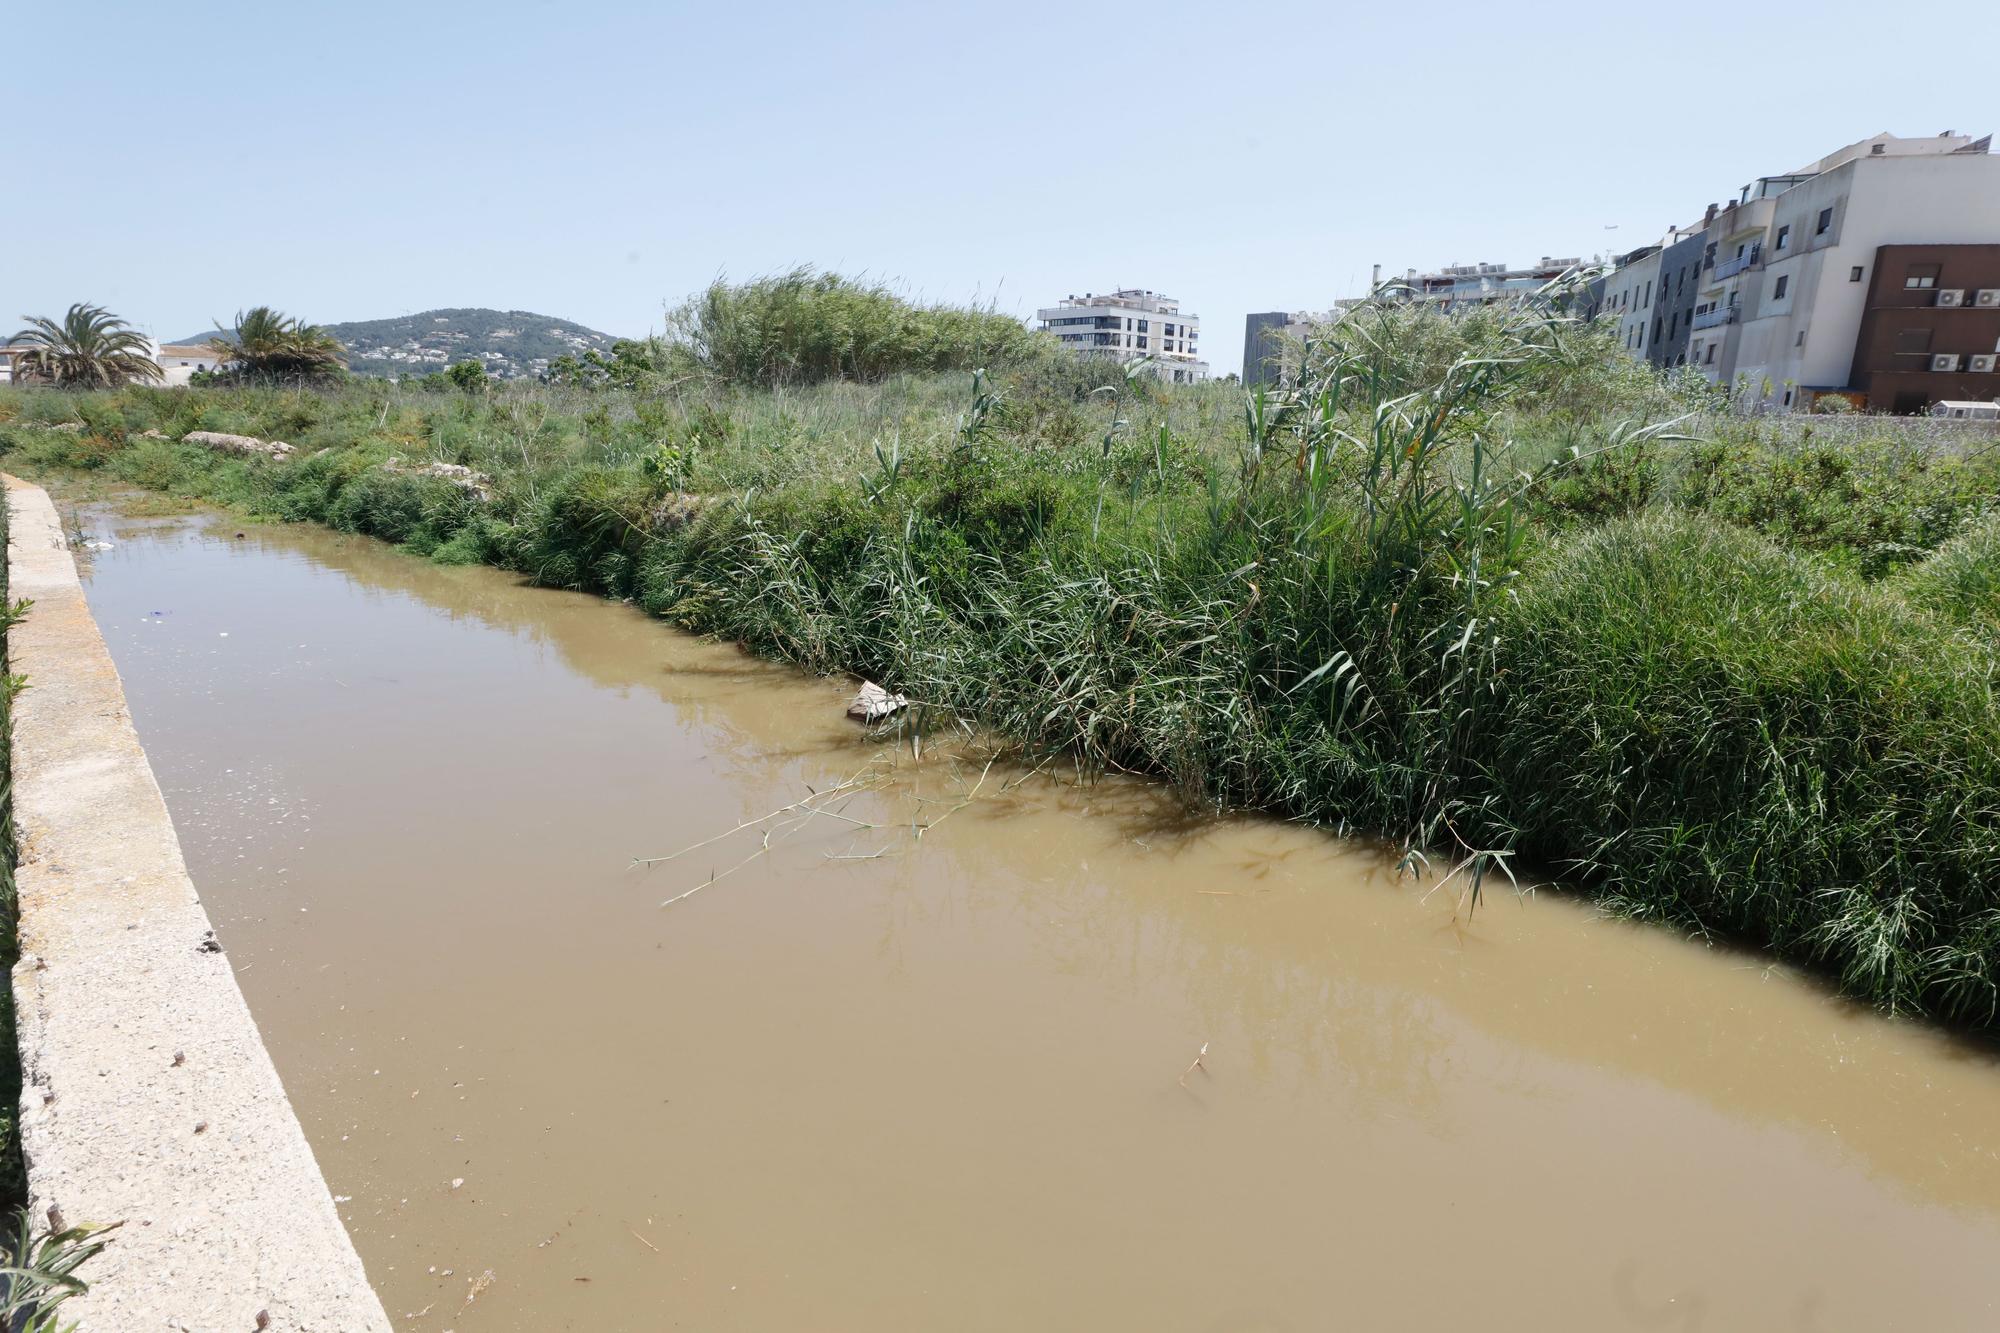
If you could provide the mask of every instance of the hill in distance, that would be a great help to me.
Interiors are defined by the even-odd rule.
[[[432,310],[386,319],[329,324],[321,326],[347,349],[348,365],[355,374],[403,378],[433,373],[462,360],[483,362],[489,374],[501,378],[533,377],[541,373],[553,358],[596,350],[608,353],[616,338],[569,321],[531,312],[468,308]],[[198,344],[227,334],[209,331],[176,342]]]

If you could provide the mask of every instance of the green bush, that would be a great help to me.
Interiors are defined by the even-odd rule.
[[[931,373],[1013,363],[1038,355],[1045,343],[1014,318],[993,311],[943,305],[918,306],[883,286],[801,268],[741,284],[715,283],[670,313],[664,356],[728,384],[751,385],[807,384],[832,379],[872,381],[907,372]]]
[[[1614,523],[1561,545],[1521,583],[1503,660],[1507,681],[1482,753],[1521,854],[1574,877],[1625,910],[1766,942],[1785,954],[1821,963],[1877,1002],[1989,1024],[1995,1016],[1995,940],[2000,938],[2000,748],[1992,647],[1952,636],[1890,589],[1855,586],[1758,536],[1667,514]]]

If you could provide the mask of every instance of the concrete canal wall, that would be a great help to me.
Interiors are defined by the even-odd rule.
[[[14,707],[12,759],[19,862],[21,959],[14,972],[23,1081],[20,1125],[33,1210],[41,1222],[54,1210],[67,1224],[123,1222],[109,1249],[82,1272],[92,1290],[62,1308],[87,1333],[139,1330],[315,1330],[321,1333],[386,1333],[389,1327],[186,869],[176,834],[126,706],[121,682],[88,607],[55,510],[45,492],[8,477],[10,595],[34,600],[33,611],[9,636],[10,669],[30,680]]]

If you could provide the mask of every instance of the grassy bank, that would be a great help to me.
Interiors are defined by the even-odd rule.
[[[1388,311],[1351,321],[1308,348],[1299,391],[1249,399],[1227,384],[1169,389],[1104,368],[1036,359],[1001,374],[734,388],[717,380],[461,394],[396,389],[31,391],[0,396],[0,442],[14,471],[82,470],[266,515],[366,532],[442,562],[490,562],[547,583],[633,600],[655,614],[821,671],[848,670],[1086,764],[1155,772],[1198,804],[1259,809],[1400,838],[1414,867],[1457,872],[1472,898],[1515,862],[1553,869],[1616,909],[1752,941],[1825,970],[1866,1001],[1986,1028],[2000,1023],[2000,714],[1994,696],[2000,454],[1992,434],[1868,418],[1730,418],[1698,383],[1662,380],[1618,354],[1607,334],[1531,310],[1458,321]],[[296,446],[289,461],[236,457],[182,441],[194,429],[250,434]],[[470,467],[489,480],[478,490],[411,469],[429,461]]]

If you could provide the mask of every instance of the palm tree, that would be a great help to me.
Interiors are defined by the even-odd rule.
[[[212,338],[210,346],[228,363],[231,374],[248,379],[317,379],[330,377],[344,367],[344,348],[322,329],[262,305],[236,315],[233,337]]]
[[[159,380],[164,375],[145,338],[102,307],[76,303],[61,322],[23,315],[29,326],[15,333],[8,343],[17,382],[45,382],[61,387],[84,388],[110,387],[131,380]]]

